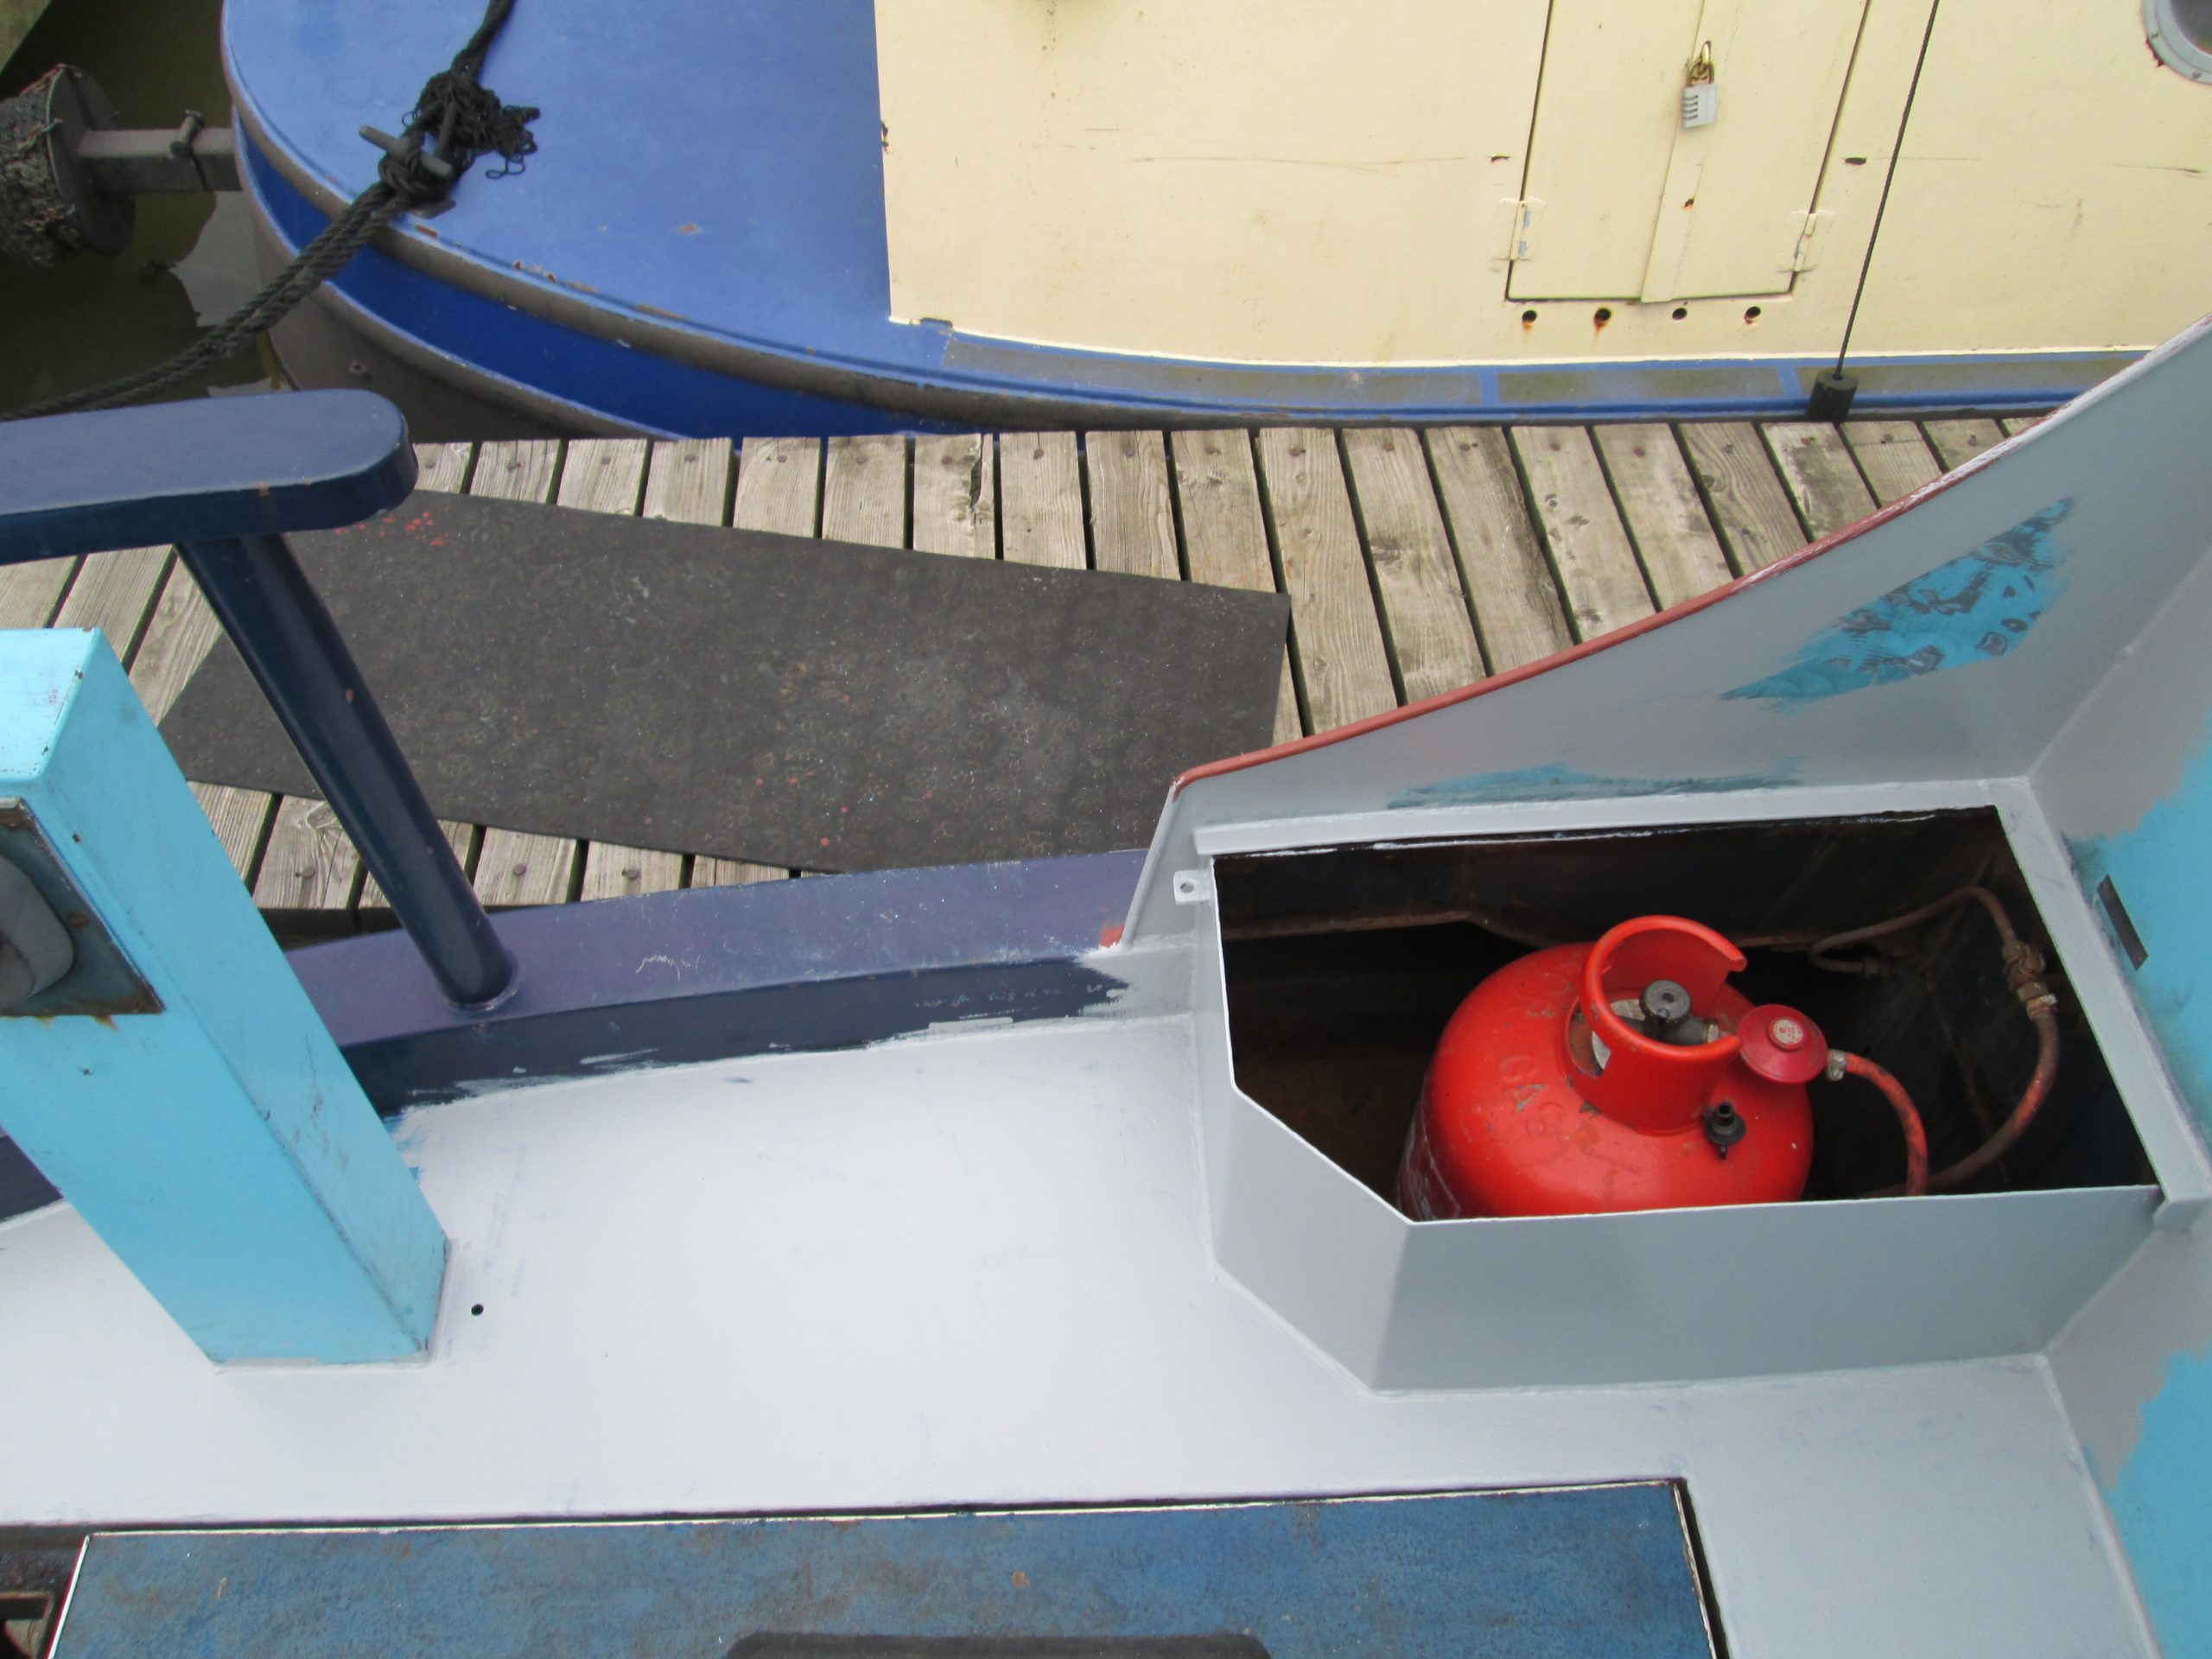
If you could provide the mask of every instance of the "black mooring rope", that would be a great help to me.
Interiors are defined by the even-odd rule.
[[[541,112],[535,107],[504,105],[478,78],[488,50],[512,10],[516,0],[490,0],[484,19],[448,67],[427,81],[397,139],[363,130],[386,152],[378,168],[378,178],[244,306],[165,364],[0,416],[0,420],[15,420],[110,407],[166,391],[223,361],[288,315],[400,213],[442,200],[482,153],[497,153],[505,164],[485,175],[497,178],[518,170],[537,145],[526,125]]]

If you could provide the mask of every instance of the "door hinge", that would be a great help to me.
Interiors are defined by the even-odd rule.
[[[1832,210],[1799,212],[1789,215],[1796,232],[1790,259],[1782,269],[1792,273],[1806,271],[1814,268],[1816,263],[1819,244],[1819,232],[1836,216]]]
[[[1536,216],[1544,204],[1540,199],[1509,200],[1502,204],[1510,211],[1510,228],[1507,257],[1510,261],[1524,261],[1534,257]]]

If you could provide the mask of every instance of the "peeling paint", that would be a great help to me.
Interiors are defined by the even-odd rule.
[[[1723,693],[1729,699],[1770,700],[1789,705],[1823,699],[2009,654],[2066,592],[2065,552],[2052,533],[2074,508],[2071,498],[2062,499],[1973,550],[1853,610],[1804,645],[1789,664],[1772,674]]]

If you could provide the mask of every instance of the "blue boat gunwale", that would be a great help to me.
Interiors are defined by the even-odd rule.
[[[871,327],[902,332],[921,349],[908,372],[847,351],[785,347],[608,298],[517,259],[507,266],[445,244],[434,223],[407,217],[356,257],[500,305],[548,334],[537,354],[557,375],[572,371],[560,338],[615,346],[682,371],[702,372],[734,383],[728,395],[741,397],[744,383],[877,413],[882,429],[1288,424],[1446,424],[1586,417],[1724,418],[1799,411],[1830,359],[1817,355],[1377,365],[1264,365],[1121,353],[964,334],[945,324],[870,318]],[[2134,354],[2058,351],[1864,359],[1863,408],[2039,410],[2093,385]],[[486,378],[506,397],[569,422],[651,432],[668,430],[643,408],[614,409],[549,384],[524,383],[474,362],[459,340],[446,344],[418,335],[359,296],[359,264],[329,285],[354,308],[349,324],[435,375]],[[234,120],[261,233],[287,259],[346,203],[333,185],[274,137],[233,69]],[[1567,396],[1534,394],[1536,382],[1555,383]]]

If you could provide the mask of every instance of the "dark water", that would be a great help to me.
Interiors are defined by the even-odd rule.
[[[123,254],[109,259],[89,252],[63,257],[49,268],[34,271],[0,259],[0,410],[10,409],[158,364],[194,341],[206,323],[219,321],[257,287],[249,214],[243,196],[149,195],[139,199],[135,238]],[[104,86],[128,126],[172,128],[189,108],[200,111],[211,126],[229,121],[230,105],[220,67],[218,30],[222,0],[54,0],[47,15],[0,73],[0,96],[13,95],[56,61],[81,67]],[[264,347],[242,353],[204,378],[200,389],[223,391],[266,389],[276,382],[275,364]]]

